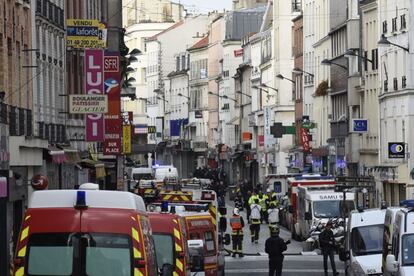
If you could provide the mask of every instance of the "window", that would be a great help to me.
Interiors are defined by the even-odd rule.
[[[406,29],[406,15],[405,14],[400,16],[401,20],[401,29]]]
[[[173,240],[172,236],[168,235],[160,234],[153,234],[154,244],[155,242],[155,249],[157,258],[157,262],[159,269],[160,267],[161,269],[164,264],[169,264],[174,265],[174,253]]]
[[[396,17],[392,19],[392,32],[396,32],[397,30],[397,17]]]
[[[382,25],[383,25],[383,33],[386,34],[388,30],[387,29],[387,21],[384,21]]]
[[[292,0],[292,12],[300,12],[301,10],[301,0]]]
[[[187,56],[183,55],[181,57],[181,71],[185,70],[186,68],[186,57]]]
[[[368,51],[364,51],[364,70],[367,71],[368,69]]]
[[[207,252],[211,252],[215,250],[215,245],[214,236],[212,231],[208,231],[204,233],[205,245],[206,250]]]
[[[398,79],[396,76],[393,80],[393,86],[395,91],[399,90],[398,89]]]
[[[376,225],[357,227],[352,229],[351,238],[351,244],[352,252],[354,256],[359,256],[377,254],[381,254],[383,247],[383,239],[384,225]]]
[[[318,218],[325,218],[342,217],[341,211],[343,208],[343,201],[335,200],[328,200],[326,201],[315,201],[313,204],[314,216]],[[349,211],[350,211],[355,209],[355,205],[353,201],[350,200],[345,202],[345,209],[347,210],[345,216],[348,216]]]
[[[378,68],[378,49],[372,49],[371,52],[372,68],[372,70],[377,70]]]
[[[402,241],[402,265],[405,266],[413,266],[414,264],[414,234],[407,234],[403,236]]]
[[[384,92],[388,92],[388,80],[384,80]]]

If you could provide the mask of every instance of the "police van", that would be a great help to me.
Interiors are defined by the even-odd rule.
[[[386,255],[385,262],[385,266],[383,266],[383,271],[384,275],[403,276],[409,276],[414,275],[414,200],[407,201],[403,204],[406,208],[397,211],[395,215],[395,220],[393,226],[392,234],[391,238],[392,240],[390,245],[384,246],[384,255]]]
[[[350,276],[363,275],[381,275],[381,259],[383,247],[383,240],[384,222],[386,210],[374,209],[366,209],[368,210],[352,211],[349,216],[345,242],[346,258],[346,275]]]

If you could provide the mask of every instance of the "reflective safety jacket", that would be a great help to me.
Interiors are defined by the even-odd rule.
[[[267,203],[266,203],[268,199],[268,196],[267,195],[263,195],[260,197],[259,195],[258,199],[259,197],[259,204],[261,207],[262,211],[266,211],[267,209]]]
[[[255,203],[255,199],[259,199],[258,195],[254,195],[250,196],[250,197],[248,201],[248,204],[251,205]]]
[[[232,229],[232,234],[235,235],[239,234],[243,234],[244,221],[242,217],[238,215],[233,215],[230,219],[230,225]]]

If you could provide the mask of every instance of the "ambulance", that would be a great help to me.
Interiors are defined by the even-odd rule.
[[[393,227],[391,248],[386,256],[385,267],[383,267],[383,275],[404,276],[410,276],[414,275],[414,199],[409,202],[407,200],[404,204],[405,208],[398,211],[395,216],[395,221]]]
[[[189,276],[190,274],[189,254],[187,242],[188,236],[184,218],[174,214],[162,212],[149,212],[148,214],[152,230],[152,235],[154,242],[158,265],[160,270],[163,268],[159,264],[170,264],[173,268],[173,276]]]
[[[156,258],[150,225],[144,203],[142,198],[129,192],[112,191],[86,190],[82,184],[80,190],[58,190],[36,191],[31,196],[18,239],[14,262],[14,276],[33,275],[69,275],[78,276],[82,275],[119,276],[153,276],[158,274]]]

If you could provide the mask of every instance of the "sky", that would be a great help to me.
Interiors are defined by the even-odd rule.
[[[181,2],[185,7],[187,9],[190,11],[195,9],[196,13],[207,13],[208,11],[215,10],[221,10],[225,9],[227,10],[231,10],[232,6],[232,0],[174,0],[174,2]]]

